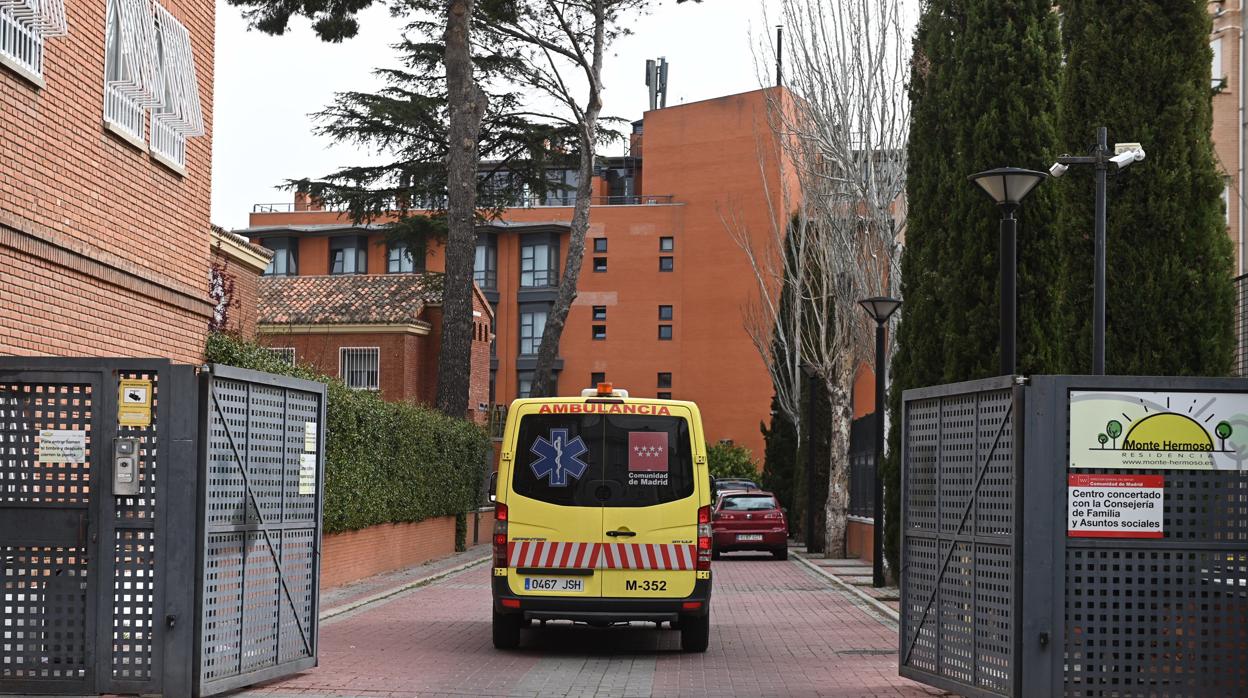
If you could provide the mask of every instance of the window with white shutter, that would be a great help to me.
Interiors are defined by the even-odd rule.
[[[5,65],[23,77],[41,86],[43,82],[44,39],[62,35],[69,33],[65,15],[64,0],[0,0],[0,65]]]
[[[109,128],[138,146],[144,147],[144,124],[145,110],[160,103],[162,97],[156,28],[151,0],[109,0],[107,10],[105,58],[105,90],[104,121]]]
[[[152,108],[151,140],[152,154],[181,172],[186,166],[186,138],[205,135],[197,78],[188,30],[162,6],[155,5],[156,15],[158,54],[162,84],[162,100]]]

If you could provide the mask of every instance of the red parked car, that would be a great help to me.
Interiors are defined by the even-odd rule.
[[[763,491],[731,491],[723,494],[715,505],[712,517],[713,557],[718,559],[722,552],[753,550],[770,552],[779,560],[787,559],[788,552],[787,543],[788,529],[785,513],[772,493]]]

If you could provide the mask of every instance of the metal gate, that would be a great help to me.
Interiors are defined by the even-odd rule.
[[[200,565],[203,587],[200,602],[199,695],[210,695],[292,673],[316,665],[323,466],[325,384],[215,365],[203,378],[205,479],[202,483]]]
[[[905,392],[903,413],[901,674],[964,695],[1111,697],[1248,696],[1248,406],[1248,386],[1236,379],[1036,376],[1026,381],[1009,377]],[[1133,486],[1159,521],[1132,521],[1148,530],[1115,530],[1116,523],[1095,522],[1096,532],[1080,531],[1069,502],[1088,481],[1106,477]],[[1194,435],[1177,447],[1128,439],[1134,424],[1162,416]]]
[[[296,413],[317,426],[312,468],[303,474],[315,487],[298,529],[293,518],[284,519],[288,546],[280,574],[270,574],[271,580],[316,598],[315,548],[319,548],[324,385],[216,367],[196,377],[196,367],[172,365],[166,360],[0,357],[0,693],[77,695],[107,693],[186,695],[226,690],[196,673],[200,600],[207,597],[208,579],[197,566],[207,507],[224,506],[228,498],[201,484],[222,481],[217,472],[201,477],[209,466],[201,430],[207,422],[207,386],[226,376],[258,395],[277,390]],[[274,631],[254,620],[241,629],[248,665],[230,676],[258,676],[254,666],[264,662],[272,674],[293,671],[315,661],[315,623],[281,613]],[[268,417],[259,409],[247,413],[240,432],[234,423],[229,435],[251,445],[246,466],[263,471],[266,445],[251,430],[264,431]],[[284,629],[291,624],[307,630],[311,648],[284,648],[275,662],[260,659],[267,637],[294,637]],[[246,571],[262,565],[254,551],[261,545],[248,539]],[[248,524],[257,537],[272,536],[257,517]],[[248,613],[265,607],[262,597],[248,598]],[[245,588],[259,593],[258,575]],[[266,482],[267,474],[249,476],[253,483]],[[301,572],[295,559],[306,557]]]

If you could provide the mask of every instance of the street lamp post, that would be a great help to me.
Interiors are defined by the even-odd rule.
[[[1091,165],[1095,168],[1094,221],[1094,273],[1093,326],[1093,375],[1105,375],[1106,285],[1106,182],[1109,165],[1113,164],[1120,170],[1145,157],[1145,153],[1138,143],[1116,144],[1113,156],[1108,146],[1106,127],[1097,127],[1097,144],[1089,156],[1062,155],[1049,170],[1054,177],[1060,177],[1068,170],[1070,165]]]
[[[1001,375],[1013,375],[1016,370],[1016,310],[1017,294],[1016,287],[1017,273],[1016,244],[1017,222],[1015,215],[1021,200],[1046,177],[1045,173],[1026,169],[1006,167],[973,174],[968,178],[983,189],[999,206],[1002,216],[1000,226],[1000,283],[1001,287],[1000,318]]]
[[[883,488],[881,470],[884,453],[884,407],[886,379],[885,324],[902,303],[899,299],[885,297],[873,297],[858,301],[876,322],[875,349],[875,428],[873,527],[873,587],[884,587],[883,550],[884,529],[883,512]]]

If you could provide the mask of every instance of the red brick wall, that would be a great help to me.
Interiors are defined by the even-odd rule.
[[[414,398],[415,387],[407,383],[406,363],[410,356],[408,350],[409,342],[416,337],[402,333],[345,333],[341,334],[271,334],[261,335],[260,342],[271,347],[294,347],[297,361],[313,365],[328,376],[340,377],[339,349],[343,347],[377,347],[379,351],[379,386],[382,397],[389,400],[400,401]]]
[[[223,268],[226,275],[232,279],[234,284],[231,307],[228,312],[226,329],[248,338],[254,337],[256,332],[258,309],[258,286],[261,273],[250,267],[232,260],[215,245],[211,253],[211,264]]]
[[[455,517],[440,517],[416,523],[382,524],[357,531],[325,535],[322,542],[321,579],[322,588],[332,588],[374,575],[422,563],[454,553]]]
[[[66,3],[70,35],[45,40],[44,88],[37,88],[6,67],[0,67],[0,158],[5,176],[0,177],[0,252],[6,269],[0,288],[0,353],[75,355],[167,356],[177,361],[199,362],[202,355],[210,308],[207,299],[211,135],[188,139],[186,177],[180,176],[102,128],[103,107],[105,2]],[[211,134],[215,6],[207,0],[160,0],[190,31],[206,130]]]

